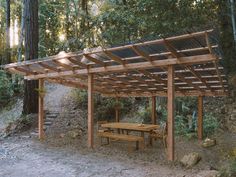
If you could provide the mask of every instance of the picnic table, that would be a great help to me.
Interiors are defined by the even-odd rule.
[[[144,137],[144,132],[151,132],[151,131],[156,129],[160,127],[158,125],[148,124],[131,123],[118,122],[114,122],[112,123],[106,123],[101,125],[101,127],[111,129],[125,130],[130,131],[136,131],[141,132],[141,136]]]

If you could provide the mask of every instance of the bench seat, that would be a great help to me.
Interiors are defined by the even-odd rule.
[[[109,143],[109,139],[113,139],[125,141],[136,142],[136,149],[139,149],[139,143],[144,143],[144,138],[139,136],[131,135],[120,134],[109,132],[98,132],[98,136],[102,138],[107,138],[108,145]]]

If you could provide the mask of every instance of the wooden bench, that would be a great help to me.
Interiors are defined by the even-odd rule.
[[[130,135],[120,134],[109,132],[98,132],[98,136],[102,138],[106,138],[107,140],[107,144],[109,144],[111,138],[112,139],[125,141],[136,142],[136,148],[138,151],[139,147],[139,143],[142,143],[143,146],[144,142],[144,138],[139,136]]]

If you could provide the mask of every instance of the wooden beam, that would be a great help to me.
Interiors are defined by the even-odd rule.
[[[147,60],[147,61],[152,62],[152,58],[149,56],[150,55],[146,53],[138,48],[137,46],[133,45],[132,48],[135,52],[137,54],[141,56]]]
[[[159,83],[163,83],[161,84],[167,85],[167,82],[166,81],[161,79],[161,78],[156,75],[154,75],[151,73],[145,70],[138,70],[138,72],[139,72],[145,75],[145,76],[151,78],[149,79],[154,79]]]
[[[156,117],[157,119],[156,115],[157,117],[156,106],[156,97],[154,96],[152,96],[152,124],[156,124]]]
[[[39,98],[38,100],[39,102],[38,107],[39,105],[38,110],[38,129],[39,133],[38,135],[40,140],[43,140],[45,136],[44,129],[43,124],[44,126],[44,93],[40,93],[40,92],[44,90],[44,81],[43,79],[39,79]]]
[[[225,92],[225,88],[223,83],[221,75],[219,69],[218,64],[215,60],[215,62],[213,62],[216,70],[216,72],[218,76],[218,78],[224,92]],[[208,32],[205,33],[206,43],[208,47],[210,55],[211,54],[213,54],[213,50],[211,45],[210,42]]]
[[[109,51],[105,50],[104,49],[104,53],[109,57],[116,62],[121,63],[119,64],[125,65],[126,64],[125,60],[124,60],[120,57],[116,55]]]
[[[51,60],[57,65],[58,65],[67,70],[74,70],[73,66],[71,66],[68,64],[63,63],[59,60]]]
[[[182,57],[180,56],[182,55],[178,52],[177,51],[170,43],[168,40],[164,39],[163,41],[167,50],[170,51],[172,56],[176,58]]]
[[[168,66],[168,93],[167,98],[168,96],[167,111],[167,127],[168,132],[167,141],[167,152],[168,160],[173,161],[174,161],[175,155],[174,150],[175,152],[174,141],[174,100],[175,96],[174,79],[174,66]]]
[[[87,64],[83,63],[74,57],[69,57],[68,60],[72,63],[80,66],[84,68],[87,68],[89,66]]]
[[[225,92],[225,89],[222,77],[221,76],[220,72],[218,68],[218,63],[217,62],[213,62],[215,66],[217,75],[220,83],[224,92]]]
[[[183,75],[184,74],[178,73],[175,74],[176,76],[177,77],[182,81],[187,83],[188,85],[193,87],[197,90],[201,92],[202,92],[201,88],[199,86],[192,83],[192,80],[190,81],[186,79],[185,78]]]
[[[117,72],[121,72],[129,70],[138,69],[138,70],[143,69],[148,69],[158,67],[163,67],[168,65],[185,64],[198,64],[215,61],[216,57],[212,55],[208,54],[206,55],[195,56],[187,57],[182,57],[178,59],[176,58],[161,60],[153,61],[152,63],[150,62],[143,62],[127,64],[125,66],[121,65],[114,66],[98,67],[87,69],[81,69],[73,71],[62,71],[58,74],[59,73],[54,73],[40,74],[33,76],[26,76],[25,79],[29,79],[29,80],[33,79],[37,79],[46,77],[50,77],[65,76],[79,74],[98,73]]]
[[[15,67],[14,69],[22,73],[25,73],[27,75],[34,75],[38,73],[32,71],[28,69],[26,69],[22,67]]]
[[[197,128],[198,136],[198,140],[201,141],[203,140],[203,98],[202,96],[198,96],[198,115]]]
[[[107,65],[102,61],[96,58],[91,56],[92,55],[86,54],[84,54],[85,58],[95,63],[104,67]]]
[[[134,92],[126,91],[121,91],[117,93],[110,93],[112,94],[107,93],[101,94],[105,97],[147,97],[158,96],[167,97],[167,93],[164,91],[145,91],[141,90],[143,91],[132,91]],[[207,91],[202,93],[198,91],[187,91],[183,93],[179,91],[176,91],[175,95],[176,97],[197,96],[201,95],[204,96],[227,96],[227,93],[225,92],[219,91],[215,91],[214,93]]]
[[[60,70],[56,68],[42,62],[39,62],[38,65],[40,65],[42,67],[55,72],[60,72]]]
[[[16,67],[17,66],[34,65],[35,65],[40,62],[44,62],[46,63],[52,60],[53,60],[53,58],[57,60],[63,59],[66,57],[58,57],[57,55],[49,57],[43,59],[45,60],[40,59],[34,60],[26,61],[19,63],[14,63],[8,64],[4,66],[5,69],[10,68]],[[178,53],[184,53],[191,52],[202,51],[209,50],[208,47],[201,47],[197,48],[187,49],[182,50],[178,50]],[[171,55],[171,52],[160,52],[162,53],[157,53],[151,54],[148,56],[152,58],[157,57]],[[77,60],[77,58],[81,57],[82,53],[78,54],[70,55],[69,54],[67,58],[72,58],[76,60]],[[132,60],[135,60],[141,57],[139,56],[134,56],[130,57],[126,57],[125,60],[126,61],[131,61],[132,64]],[[112,62],[113,62],[112,60],[104,61],[104,63],[108,65]],[[89,66],[93,66],[97,63],[89,63],[88,67]],[[87,68],[87,64],[84,63],[82,63],[81,67],[84,64],[84,68]],[[211,47],[214,48],[218,48],[218,45],[215,45]],[[220,57],[219,59],[221,59]]]
[[[94,108],[93,91],[93,74],[89,74],[88,77],[88,146],[89,148],[93,148],[94,144],[94,130],[93,132],[94,126]]]
[[[202,78],[200,74],[194,70],[195,69],[191,66],[185,66],[194,76],[206,86],[209,90],[213,92],[212,88],[210,87],[209,86],[206,82],[206,80]]]

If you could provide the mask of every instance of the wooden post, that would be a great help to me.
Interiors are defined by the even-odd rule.
[[[198,127],[198,140],[201,141],[203,140],[203,98],[204,97],[200,96],[198,98],[198,119],[197,123]]]
[[[120,121],[119,116],[119,110],[116,106],[115,111],[116,122],[119,122]],[[117,96],[116,98],[116,102],[120,101],[119,100]]]
[[[156,124],[156,97],[154,96],[152,96],[152,124]]]
[[[175,91],[174,86],[174,67],[175,66],[171,65],[169,66],[168,67],[168,96],[167,107],[168,111],[167,120],[167,127],[168,131],[167,142],[167,152],[168,160],[173,161],[174,161],[174,126],[174,95]]]
[[[93,132],[94,126],[94,111],[93,113],[94,109],[93,90],[93,74],[88,74],[88,146],[89,148],[93,148],[94,140],[94,136]]]
[[[45,135],[44,130],[44,126],[43,128],[44,122],[44,93],[42,93],[44,89],[44,81],[43,79],[39,79],[39,97],[38,101],[39,101],[38,107],[39,105],[38,110],[38,127],[39,135],[38,135],[40,140],[43,140]]]

